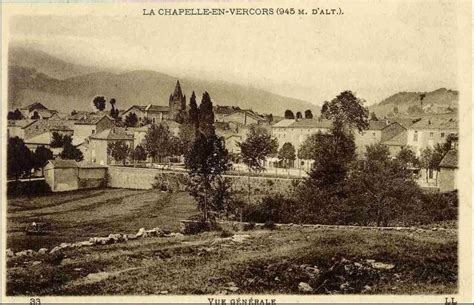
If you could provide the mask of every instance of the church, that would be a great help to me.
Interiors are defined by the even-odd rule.
[[[165,120],[176,120],[176,119],[180,113],[186,110],[186,96],[182,92],[181,85],[178,79],[174,91],[170,96],[168,106],[155,105],[151,104],[145,105],[136,105],[132,106],[125,111],[122,115],[122,119],[125,120],[126,116],[133,113],[137,116],[139,123],[146,122],[156,123]]]

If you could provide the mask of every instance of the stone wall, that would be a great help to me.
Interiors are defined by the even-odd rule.
[[[154,185],[170,186],[174,189],[183,190],[183,184],[187,174],[184,172],[179,172],[165,171],[161,169],[125,167],[117,166],[109,166],[108,171],[108,186],[114,188],[139,189],[152,189]],[[251,192],[262,194],[273,193],[287,193],[292,187],[298,183],[299,179],[260,177],[250,177]],[[232,186],[232,191],[237,192],[247,192],[249,183],[248,176],[243,176],[225,175],[225,177],[231,180]]]

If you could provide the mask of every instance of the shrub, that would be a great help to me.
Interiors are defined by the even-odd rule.
[[[222,238],[226,238],[231,237],[234,235],[231,231],[224,229],[223,229],[220,234],[221,239]]]
[[[189,235],[193,235],[208,231],[211,231],[220,229],[220,228],[217,223],[209,221],[205,221],[202,217],[199,216],[194,219],[190,219],[190,221],[189,222],[185,222],[182,231],[183,234]]]
[[[256,226],[255,222],[251,222],[249,223],[245,223],[243,227],[243,230],[246,231],[254,230]]]
[[[276,226],[274,222],[270,220],[266,222],[265,223],[263,226],[264,230],[265,229],[273,230],[276,229]]]

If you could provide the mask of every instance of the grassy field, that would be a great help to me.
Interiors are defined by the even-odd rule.
[[[455,293],[457,285],[457,236],[450,231],[427,231],[415,232],[312,229],[295,226],[284,229],[235,232],[233,237],[222,237],[220,232],[213,232],[181,237],[153,237],[114,244],[65,250],[62,255],[37,255],[33,257],[14,257],[7,261],[7,295],[74,295],[187,294],[242,293],[253,294],[272,293],[293,294],[302,293],[301,282],[312,288],[307,293],[320,294],[347,293],[388,294]],[[195,208],[190,197],[185,194],[166,194],[157,192],[107,189],[56,195],[32,199],[15,199],[9,201],[8,238],[9,247],[19,250],[58,244],[63,241],[85,240],[90,236],[104,236],[110,233],[135,233],[139,227],[151,228],[157,226],[174,231],[179,227],[178,220],[194,214]],[[51,222],[62,234],[32,238],[24,235],[21,227],[35,219]],[[374,268],[373,261],[385,264],[391,268]]]

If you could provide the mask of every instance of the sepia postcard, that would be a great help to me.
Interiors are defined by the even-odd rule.
[[[281,1],[208,0],[204,1],[2,1],[2,27],[1,198],[1,302],[36,305],[61,303],[187,303],[217,305],[368,303],[388,304],[417,303],[457,305],[473,303],[472,270],[472,1],[439,0]]]

